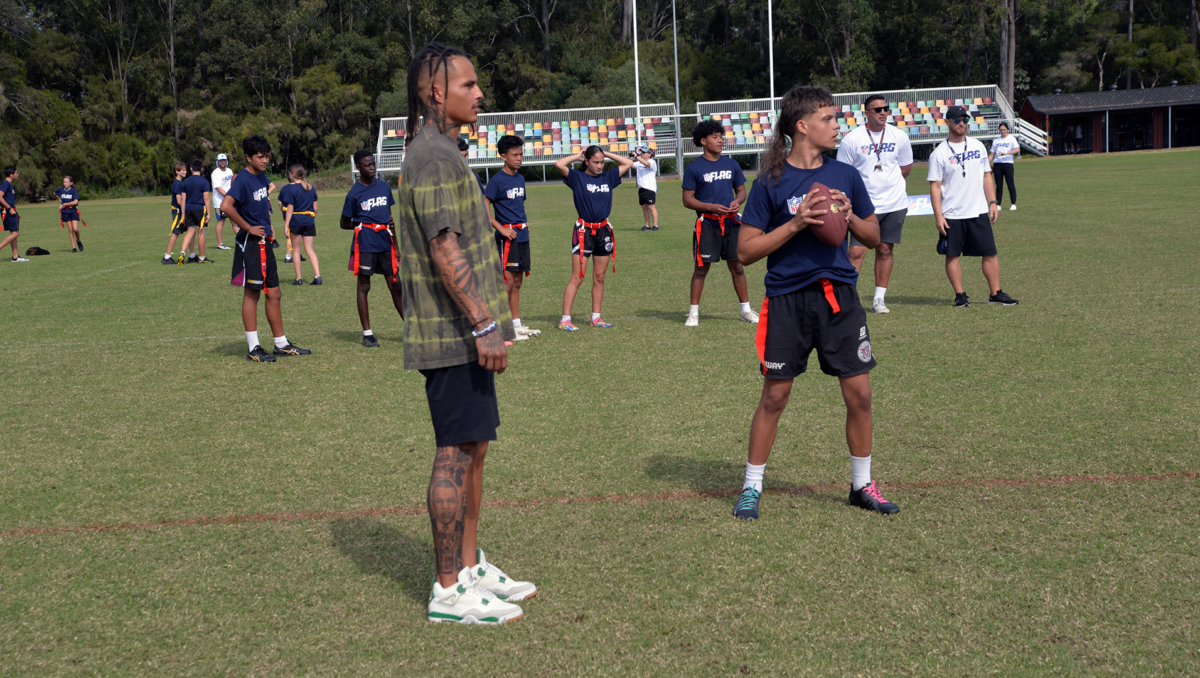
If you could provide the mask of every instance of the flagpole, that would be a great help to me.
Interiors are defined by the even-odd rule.
[[[683,177],[682,140],[682,125],[679,75],[678,62],[678,52],[677,29],[675,0],[672,0],[672,18],[674,53],[675,97],[676,109],[676,114],[675,125],[677,138],[676,141],[676,169],[679,176]]]
[[[772,0],[767,0],[768,18],[769,48],[769,69],[770,97],[772,101],[772,108],[774,105],[775,90],[774,77],[774,60],[773,37],[773,21]]]
[[[635,101],[636,113],[635,132],[636,140],[640,145],[641,137],[641,131],[638,126],[642,124],[642,118],[640,108],[640,73],[638,59],[637,7],[636,0],[632,0],[633,20],[633,46],[635,65]]]

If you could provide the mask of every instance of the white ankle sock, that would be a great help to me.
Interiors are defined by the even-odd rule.
[[[693,304],[689,306],[689,315],[698,315],[699,308],[699,304]]]
[[[560,322],[570,322],[571,320],[571,316],[569,315],[563,315]]]
[[[363,335],[366,336],[373,336],[373,330],[369,329],[363,331]]]
[[[743,488],[752,487],[757,491],[761,493],[763,488],[763,479],[765,471],[765,464],[759,465],[754,465],[747,462],[746,467],[745,479]]]
[[[857,490],[871,483],[871,456],[862,458],[851,456],[852,476],[852,489]]]
[[[248,331],[245,333],[248,344],[249,350],[253,350],[255,347],[260,345],[258,337],[257,331]]]
[[[521,327],[522,325],[520,318],[513,318],[513,322],[514,328],[517,327]]]
[[[874,299],[883,300],[885,299],[887,288],[875,286]]]
[[[283,348],[288,345],[288,341],[285,334],[282,336],[274,337],[274,344],[276,348]]]
[[[751,312],[751,307],[749,302],[740,302],[741,313],[747,313]]]
[[[594,321],[600,319],[601,315],[600,313],[594,312],[591,315],[591,319]]]

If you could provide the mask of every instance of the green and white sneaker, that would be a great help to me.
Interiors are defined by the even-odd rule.
[[[458,573],[457,584],[444,588],[435,580],[433,584],[428,607],[427,617],[429,621],[436,622],[450,621],[465,624],[480,624],[491,625],[502,624],[520,618],[523,612],[519,606],[501,600],[493,594],[476,585],[470,568],[464,568]]]
[[[537,595],[537,588],[533,583],[513,580],[506,575],[502,570],[487,562],[485,555],[481,549],[477,549],[477,566],[471,568],[475,584],[505,601],[514,602],[525,600],[532,598]]]

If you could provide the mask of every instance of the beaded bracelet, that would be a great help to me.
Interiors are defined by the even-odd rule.
[[[473,337],[478,338],[482,337],[493,332],[497,329],[497,323],[493,320],[488,326],[483,329],[479,331],[472,331]]]

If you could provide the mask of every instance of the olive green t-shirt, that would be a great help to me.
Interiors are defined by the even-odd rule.
[[[505,339],[511,340],[514,336],[510,309],[505,292],[499,255],[479,185],[463,159],[454,140],[430,127],[423,127],[407,147],[402,169],[403,178],[397,192],[400,275],[405,316],[404,333],[404,369],[432,369],[465,364],[479,359],[471,323],[449,294],[431,257],[429,242],[446,230],[458,234],[458,243],[475,277],[480,298],[498,323]]]

